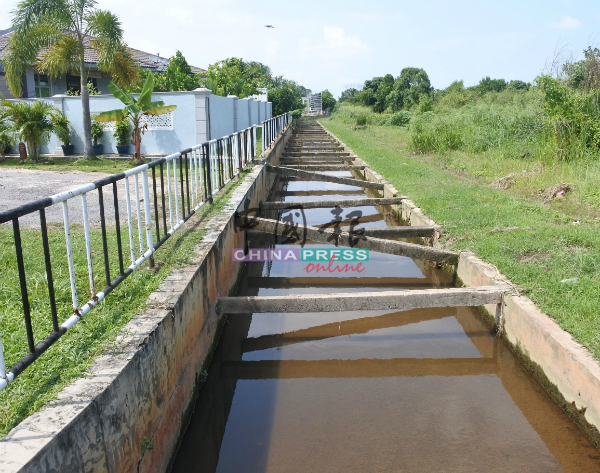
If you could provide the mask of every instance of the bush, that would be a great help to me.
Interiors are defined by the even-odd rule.
[[[431,119],[431,111],[418,117],[411,125],[411,135],[409,145],[411,149],[422,153],[431,152],[442,152],[459,149],[463,143],[461,131],[461,127],[455,127],[452,123],[440,118]]]
[[[587,154],[586,148],[597,152],[600,147],[600,99],[596,90],[585,91],[571,88],[565,83],[549,76],[544,76],[537,79],[539,87],[542,92],[544,108],[547,114],[547,123],[553,130],[555,144],[558,150],[558,156],[562,159],[570,159]]]
[[[15,139],[14,134],[11,130],[10,127],[0,121],[0,162],[4,162],[5,152],[6,149],[11,148],[15,145]]]
[[[411,116],[411,112],[407,111],[401,111],[396,113],[395,113],[388,118],[385,123],[386,125],[395,126],[407,126],[410,122]]]
[[[103,137],[104,131],[103,127],[100,123],[96,121],[92,121],[91,128],[91,135],[93,143],[93,145],[98,145],[101,141]]]
[[[419,102],[419,112],[423,113],[425,112],[432,111],[433,107],[433,101],[430,95],[426,96],[422,96]]]
[[[131,140],[130,129],[130,125],[129,120],[126,119],[115,122],[115,127],[114,131],[113,136],[116,140],[117,146],[125,146],[129,145]]]
[[[370,107],[358,105],[350,104],[346,102],[343,102],[336,107],[333,113],[334,118],[335,118],[346,124],[356,125],[356,121],[358,117],[361,117],[361,121],[365,119],[362,116],[366,117],[366,125],[384,125],[389,117],[388,114],[373,113]]]
[[[290,112],[290,113],[292,116],[292,118],[297,119],[301,117],[304,111],[304,109],[297,109]]]
[[[356,121],[355,121],[357,126],[364,126],[367,124],[368,116],[365,114],[361,114],[356,117]]]
[[[53,117],[54,131],[60,141],[67,147],[70,143],[70,135],[72,128],[70,125],[70,122],[68,118],[65,114],[61,112],[57,112]]]
[[[464,106],[474,101],[476,97],[474,90],[463,90],[461,91],[451,91],[445,94],[440,97],[439,102],[440,106],[455,108],[459,108]]]

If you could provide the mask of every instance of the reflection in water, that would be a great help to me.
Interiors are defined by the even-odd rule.
[[[600,471],[599,454],[497,338],[475,309],[467,308],[437,308],[394,312],[376,311],[305,314],[264,314],[231,316],[225,328],[172,472],[416,472],[449,471],[463,472],[506,471],[548,472],[553,471]],[[453,285],[448,274],[407,258],[371,253],[364,279],[330,275],[306,275],[300,262],[247,263],[238,295],[274,295],[442,287]],[[301,181],[279,182],[286,201],[301,196],[331,198],[328,192],[357,190],[349,186]],[[329,209],[305,210],[308,225],[327,223],[332,217]],[[372,208],[360,208],[370,223],[379,226],[391,223]]]

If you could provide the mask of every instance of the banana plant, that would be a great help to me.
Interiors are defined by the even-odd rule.
[[[145,115],[151,115],[155,116],[165,114],[178,108],[174,105],[165,106],[163,101],[158,101],[152,102],[151,97],[154,86],[154,78],[152,74],[149,74],[144,83],[140,94],[137,100],[129,93],[111,82],[108,87],[112,94],[122,102],[126,106],[122,109],[114,110],[103,112],[93,118],[99,122],[111,122],[124,120],[128,120],[132,123],[131,142],[135,148],[135,152],[131,162],[137,164],[142,164],[142,159],[140,150],[142,136],[148,128],[146,123],[142,124],[140,119]]]

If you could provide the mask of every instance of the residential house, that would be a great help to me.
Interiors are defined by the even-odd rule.
[[[80,91],[80,75],[78,70],[74,70],[62,77],[52,78],[44,74],[39,74],[30,66],[23,77],[23,98],[50,97],[60,94],[64,94],[69,90]],[[109,93],[107,87],[111,80],[110,75],[98,70],[98,54],[93,48],[86,48],[85,59],[89,79],[100,93]],[[170,60],[157,54],[149,53],[135,49],[129,48],[132,56],[139,64],[141,68],[157,72],[164,72]],[[7,86],[4,69],[1,61],[6,53],[9,40],[12,34],[12,29],[0,31],[0,92],[7,98],[14,98]],[[195,66],[190,66],[194,73],[201,73],[206,71]]]

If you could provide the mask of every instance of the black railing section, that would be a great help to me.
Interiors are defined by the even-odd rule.
[[[2,343],[2,331],[0,326],[0,390],[21,373],[76,323],[120,284],[147,259],[153,265],[153,255],[170,237],[206,203],[211,203],[214,195],[239,174],[245,166],[255,158],[256,146],[256,127],[251,127],[232,135],[200,144],[177,153],[73,189],[0,213],[0,224],[12,224],[15,251],[28,353],[7,370]],[[30,228],[26,231],[35,233],[34,239],[41,238],[52,328],[52,332],[44,338],[35,342],[22,235],[19,219],[26,217],[28,226],[37,225],[30,217],[37,212],[39,216],[39,230]],[[64,226],[66,254],[68,262],[73,314],[60,325],[52,261],[59,256],[56,251],[51,252],[46,209],[62,203],[62,222]],[[80,195],[90,293],[90,299],[82,306],[79,302],[81,281],[77,280],[72,235],[72,222],[69,216],[69,204]],[[105,287],[96,292],[92,242],[87,195],[93,191],[97,191],[101,242],[100,259]],[[291,121],[285,115],[263,123],[271,140]],[[112,268],[109,248],[116,243],[117,254]],[[126,218],[122,214],[123,201],[118,198],[121,193],[125,198]],[[128,236],[121,230],[123,220],[127,221]],[[114,237],[110,242],[107,234],[114,224]],[[128,256],[132,263],[125,263]]]
[[[270,148],[274,141],[285,128],[292,121],[292,117],[290,113],[288,113],[266,120],[262,124],[262,149],[263,153],[269,148]]]

